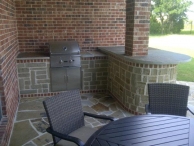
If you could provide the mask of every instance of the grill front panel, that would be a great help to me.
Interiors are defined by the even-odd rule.
[[[51,68],[52,67],[79,67],[81,66],[80,59],[80,55],[54,55],[50,56],[51,63],[50,61]]]
[[[53,42],[49,43],[50,49],[50,66],[51,86],[51,91],[55,92],[56,91],[62,91],[76,89],[80,89],[81,87],[81,77],[80,79],[81,74],[81,70],[80,51],[79,46],[77,42],[75,41],[61,41],[59,42]]]

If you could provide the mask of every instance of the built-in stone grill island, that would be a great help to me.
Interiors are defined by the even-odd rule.
[[[181,54],[171,52],[157,49],[149,48],[148,51],[148,55],[144,56],[125,56],[125,50],[124,46],[119,46],[117,47],[99,47],[98,49],[108,55],[108,60],[109,64],[108,71],[108,90],[110,94],[114,97],[122,104],[125,109],[134,114],[140,114],[145,113],[144,109],[145,105],[148,101],[147,84],[150,83],[157,83],[155,82],[164,83],[176,83],[177,68],[177,64],[190,61],[191,57]]]
[[[160,82],[161,83],[176,83],[177,64],[190,61],[191,57],[185,55],[161,50],[149,48],[147,56],[126,56],[124,46],[114,46],[112,47],[98,47],[98,51],[81,52],[82,80],[82,93],[101,93],[107,92],[113,97],[117,99],[125,109],[134,114],[143,114],[145,105],[148,101],[147,84],[150,83]],[[30,97],[51,96],[56,94],[59,92],[51,92],[50,87],[50,75],[49,71],[50,63],[50,59],[48,54],[32,53],[23,53],[18,55],[17,62],[19,84],[21,97]]]
[[[18,76],[20,92],[20,96],[23,97],[30,97],[47,96],[51,96],[58,93],[59,92],[51,92],[50,83],[50,59],[49,54],[35,53],[22,53],[18,55],[17,60]],[[81,52],[81,62],[82,70],[81,68],[82,82],[82,92],[84,93],[88,93],[93,92],[91,93],[102,92],[106,92],[107,84],[108,64],[107,60],[107,56],[103,53],[96,51],[89,51],[87,52]]]

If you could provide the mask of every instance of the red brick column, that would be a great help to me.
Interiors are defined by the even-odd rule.
[[[0,97],[2,109],[3,118],[0,121],[0,146],[8,146],[9,140],[13,126],[13,124],[18,105],[19,98],[18,87],[17,69],[16,62],[16,58],[19,50],[18,39],[17,25],[15,9],[15,0],[0,0],[0,32]]]
[[[126,0],[126,25],[125,44],[125,54],[129,56],[143,56],[147,55],[148,51],[149,30],[150,18],[150,14],[151,0]]]

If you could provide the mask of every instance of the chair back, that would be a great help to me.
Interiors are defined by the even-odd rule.
[[[182,116],[186,116],[187,109],[187,105],[189,93],[189,86],[175,84],[161,83],[154,83],[152,84],[148,84],[149,105],[150,110],[152,114],[165,114]]]
[[[73,131],[83,126],[84,126],[84,115],[82,109],[81,101],[80,92],[79,90],[71,90],[73,91],[62,92],[55,96],[47,98],[43,103],[48,119],[50,126],[53,130],[58,132],[62,134],[67,134],[67,135]],[[57,143],[60,139],[61,138],[53,137],[54,143]]]

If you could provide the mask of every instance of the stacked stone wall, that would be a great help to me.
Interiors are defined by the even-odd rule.
[[[31,96],[35,95],[37,96],[43,94],[48,94],[50,91],[50,60],[48,59],[30,59],[28,60],[19,60],[17,61],[18,75],[19,84],[20,94],[31,94]]]
[[[122,58],[117,55],[109,55],[108,57],[109,62],[109,66],[108,73],[109,71],[108,82],[108,89],[111,94],[130,112],[134,114],[141,114],[145,113],[145,108],[144,110],[145,104],[149,103],[148,102],[148,95],[147,84],[150,83],[175,83],[176,81],[176,65],[172,64],[166,65],[156,65],[148,64],[136,63],[128,61]]]
[[[107,85],[108,67],[108,62],[107,57],[90,57],[88,58],[82,58],[81,65],[82,63],[82,76],[83,74],[82,81],[82,90],[85,92],[106,92],[107,90]]]
[[[32,97],[51,96],[56,94],[59,92],[51,92],[50,83],[50,59],[18,59],[17,62],[18,75],[20,94],[21,97]],[[102,56],[104,57],[85,57],[87,58],[82,57],[81,60],[81,74],[82,88],[81,92],[86,93],[106,92],[107,90],[107,86],[108,66],[108,62],[107,57]]]

